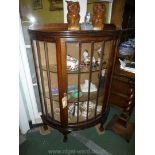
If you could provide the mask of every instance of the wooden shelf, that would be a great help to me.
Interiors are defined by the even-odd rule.
[[[128,95],[114,91],[111,91],[111,94],[119,96],[123,98],[128,99]]]

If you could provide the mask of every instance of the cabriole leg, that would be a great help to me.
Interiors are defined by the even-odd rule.
[[[99,129],[101,133],[102,132],[104,131],[103,123],[101,121]]]
[[[43,124],[43,126],[44,130],[48,130],[48,126],[45,124]]]

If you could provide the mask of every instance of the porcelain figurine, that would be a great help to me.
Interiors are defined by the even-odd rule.
[[[77,70],[79,62],[77,59],[72,57],[73,56],[67,55],[67,68],[72,71]]]
[[[88,52],[89,51],[85,49],[83,53],[84,64],[86,64],[86,65],[90,63],[90,57]]]
[[[95,57],[93,55],[92,62],[94,65],[96,62]]]
[[[84,110],[82,110],[82,114],[81,114],[85,119],[87,116],[87,104],[88,102],[86,101],[82,103],[84,104],[80,107]],[[95,103],[94,103],[90,101],[89,100],[89,106],[88,117],[90,115],[91,111],[95,109]]]
[[[78,106],[75,104],[73,104],[69,106],[69,113],[77,117],[78,111]],[[81,112],[79,108],[79,115],[81,115]]]
[[[84,23],[81,23],[81,30],[93,30],[93,27],[91,23],[91,16],[89,12],[86,12],[85,18],[84,19]]]
[[[89,109],[92,110],[95,108],[95,103],[91,101],[89,101]],[[86,100],[84,103],[83,101],[82,109],[87,111],[87,104],[88,102]]]
[[[101,61],[101,54],[102,48],[100,47],[98,47],[96,51],[97,51],[98,56],[97,61],[97,65],[100,65]]]
[[[89,24],[90,23],[90,19],[91,17],[89,12],[86,12],[85,18],[84,21],[85,24]]]
[[[87,116],[87,111],[82,111],[82,115],[81,113],[82,117],[86,118]],[[88,113],[88,117],[90,115],[89,111]]]
[[[82,93],[83,92],[88,92],[89,90],[88,91],[89,87],[89,80],[85,80],[85,83],[80,85]],[[97,87],[95,86],[96,85],[90,82],[90,92],[93,92],[97,91]]]
[[[103,106],[99,105],[97,107],[97,113],[100,113],[102,111],[102,107]]]

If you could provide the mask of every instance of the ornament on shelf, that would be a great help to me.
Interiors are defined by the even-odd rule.
[[[97,60],[97,65],[99,66],[101,62],[101,58],[99,56]]]
[[[90,62],[90,57],[87,49],[85,49],[83,53],[84,64],[88,65]]]
[[[95,107],[95,103],[91,101],[89,101],[89,110],[93,110]],[[87,111],[87,105],[88,101],[83,102],[83,105],[81,106],[83,110]]]
[[[81,114],[83,118],[86,118],[87,116],[87,111],[82,111],[82,114]],[[88,117],[90,115],[89,111],[88,113]]]
[[[97,107],[97,113],[100,113],[102,111],[102,107],[103,106],[99,105]]]
[[[92,66],[95,67],[96,67],[96,61],[94,56],[93,55],[92,62]]]
[[[69,55],[67,55],[67,68],[71,71],[76,71],[78,68],[79,61],[75,58]]]
[[[82,111],[82,115],[81,113],[82,117],[86,118],[87,117],[87,107],[88,101],[87,101],[83,102],[83,104],[81,105]],[[88,112],[88,116],[89,116],[91,112],[95,109],[95,103],[91,101],[89,101],[89,107],[88,108],[89,108]]]
[[[72,97],[77,98],[79,97],[77,96],[81,97],[83,95],[82,92],[78,92],[78,90],[77,90],[71,93],[71,95]]]
[[[95,2],[93,5],[93,14],[92,21],[93,29],[96,30],[103,30],[104,26],[104,22],[105,8],[105,4],[102,2]]]
[[[91,16],[89,12],[86,12],[85,18],[84,19],[84,23],[81,23],[81,30],[93,30],[93,27],[91,23]]]
[[[102,69],[100,79],[100,86],[103,87],[104,87],[105,79],[106,69]]]
[[[80,28],[80,23],[79,25],[80,17],[79,13],[80,11],[80,7],[79,2],[67,1],[66,0],[67,4],[67,11],[68,9],[67,18],[68,26],[68,30],[79,30]]]
[[[58,115],[60,114],[60,108],[55,108],[54,113]]]
[[[89,80],[85,80],[85,83],[80,85],[82,93],[83,92],[88,92],[89,90],[88,91],[89,87]],[[94,92],[97,91],[97,87],[95,85],[95,83],[94,85],[91,81],[90,84],[90,92]]]
[[[72,115],[77,117],[78,113],[78,104],[75,103],[75,104],[70,105],[68,109],[69,109],[69,113]],[[81,112],[79,108],[79,117],[81,114]],[[80,105],[80,102],[79,103]]]
[[[90,12],[86,12],[85,19],[84,18],[84,23],[89,24],[90,24],[90,20],[91,16],[90,17]]]
[[[89,108],[88,105],[88,101],[83,101],[85,102],[79,102],[79,108],[78,108],[78,104],[76,103],[74,103],[69,106],[68,107],[69,116],[70,115],[77,117],[78,113],[78,109],[79,109],[79,116],[83,116],[81,117],[86,118],[87,116],[87,108],[89,109],[88,112],[88,117],[95,109],[96,105],[97,104],[91,101],[89,101]],[[97,109],[96,110],[98,115],[102,110],[102,106],[101,105],[97,105]]]
[[[102,48],[100,47],[98,47],[97,51],[98,57],[97,61],[97,65],[100,65],[101,61],[101,52]]]

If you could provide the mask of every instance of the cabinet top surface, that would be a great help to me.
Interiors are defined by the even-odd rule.
[[[58,33],[62,32],[66,33],[64,32],[71,33],[78,33],[76,34],[81,33],[100,33],[106,31],[110,31],[108,32],[115,30],[116,30],[115,25],[111,24],[105,24],[104,29],[105,30],[78,30],[72,31],[68,30],[68,25],[64,23],[53,23],[49,24],[35,24],[29,27],[29,31],[34,32],[44,32],[48,33],[53,32]]]

